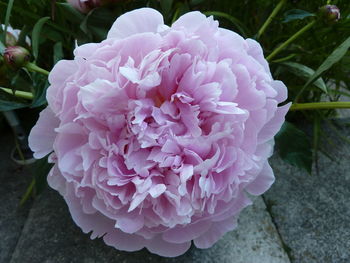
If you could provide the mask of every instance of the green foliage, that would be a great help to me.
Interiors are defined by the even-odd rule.
[[[30,165],[30,170],[33,175],[34,175],[32,180],[26,191],[22,197],[20,201],[20,205],[23,205],[31,196],[36,195],[42,192],[45,188],[47,184],[47,179],[46,181],[47,176],[53,165],[50,163],[48,163],[48,156],[44,157],[44,158],[37,160],[34,164]]]
[[[350,37],[348,37],[345,41],[330,54],[324,61],[316,71],[310,78],[305,85],[306,86],[307,86],[318,78],[321,74],[329,69],[336,63],[343,58],[343,57],[348,51],[350,47]]]
[[[306,80],[310,79],[315,73],[316,72],[312,69],[304,65],[294,62],[284,62],[280,63],[280,64],[286,67],[289,71],[289,73],[291,73],[298,77],[302,78]],[[325,93],[327,93],[327,88],[325,83],[323,79],[321,78],[319,78],[313,82],[313,84]]]
[[[305,133],[289,122],[285,122],[282,127],[278,134],[277,134],[275,138],[276,142],[276,146],[278,150],[279,154],[283,160],[293,165],[295,165],[306,170],[311,175],[312,161],[312,154],[310,141]]]
[[[37,60],[39,52],[40,36],[41,31],[43,26],[50,18],[51,17],[42,17],[42,18],[38,20],[38,22],[34,25],[32,33],[32,50],[35,60]]]
[[[311,16],[315,16],[315,14],[308,12],[304,10],[296,9],[291,9],[293,10],[288,10],[284,15],[283,23],[287,23],[292,21],[295,20],[300,20]]]
[[[17,99],[13,99],[14,96],[12,96],[3,91],[0,90],[0,111],[5,111],[17,109],[27,107],[29,106],[29,104],[22,100]]]

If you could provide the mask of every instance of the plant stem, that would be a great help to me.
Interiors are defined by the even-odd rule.
[[[259,30],[256,38],[259,39],[269,25],[286,2],[286,0],[280,0],[280,1],[276,6],[270,15],[262,26]]]
[[[6,8],[5,23],[2,39],[3,44],[6,46],[6,40],[7,30],[9,25],[10,17],[14,2],[14,0],[9,0]]]
[[[328,109],[332,109],[349,108],[350,110],[350,102],[341,102],[337,101],[339,102],[325,102],[305,103],[297,103],[292,105],[290,109],[290,111],[303,110],[311,110]]]
[[[17,97],[27,99],[32,100],[34,96],[33,95],[33,94],[29,92],[21,91],[16,90],[14,94],[13,91],[11,89],[0,87],[0,89],[8,93]]]
[[[33,178],[25,193],[21,199],[20,202],[20,206],[22,206],[29,198],[32,193],[36,182],[35,178]]]
[[[311,28],[316,22],[316,20],[314,20],[308,24],[301,29],[288,39],[274,50],[266,59],[267,61],[271,61],[272,58],[276,56],[279,52],[285,48],[292,42],[300,36]]]
[[[35,64],[30,62],[28,62],[24,67],[28,69],[30,71],[37,72],[48,76],[50,72],[47,71],[39,67]]]
[[[296,54],[293,54],[289,55],[289,56],[278,59],[271,61],[271,62],[275,63],[279,63],[290,60],[291,59],[296,56]]]

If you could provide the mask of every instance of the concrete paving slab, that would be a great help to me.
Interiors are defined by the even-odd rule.
[[[52,263],[97,262],[139,263],[150,262],[179,263],[183,262],[204,263],[222,262],[226,263],[288,263],[289,259],[282,248],[280,240],[262,199],[257,197],[253,206],[246,209],[241,216],[238,229],[225,235],[223,239],[211,248],[206,250],[201,250],[193,247],[184,255],[174,258],[163,258],[150,253],[146,250],[131,253],[119,251],[105,245],[102,240],[90,240],[88,235],[83,234],[73,222],[69,214],[65,203],[60,195],[52,190],[48,190],[38,198],[33,206],[14,254],[10,263],[19,263],[26,262],[37,263],[48,262]]]
[[[328,139],[334,140],[333,145],[329,145],[326,150],[337,162],[332,161],[321,154],[318,162],[319,174],[310,175],[285,163],[277,157],[273,158],[272,164],[276,177],[276,182],[266,195],[265,199],[284,242],[291,250],[290,254],[293,262],[298,263],[350,263],[350,161],[350,144],[341,139],[333,131],[324,127],[323,131],[329,135]],[[343,125],[340,131],[342,136],[350,138],[350,131],[348,127]],[[327,146],[326,142],[322,140],[322,146]],[[348,122],[343,119],[343,123]]]
[[[19,202],[27,187],[30,181],[31,177],[27,169],[17,165],[10,160],[10,153],[14,146],[15,145],[13,135],[9,132],[1,131],[0,142],[0,263],[8,263],[14,250],[26,219],[30,206],[30,202],[19,208]]]

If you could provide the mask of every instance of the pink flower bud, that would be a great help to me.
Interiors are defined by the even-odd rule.
[[[20,68],[18,67],[22,67],[27,63],[28,63],[30,58],[30,54],[28,50],[22,47],[18,46],[10,46],[5,49],[4,56],[5,63],[9,65],[10,66]]]
[[[323,20],[327,23],[331,24],[337,22],[340,18],[340,12],[339,8],[335,5],[326,5],[320,8],[320,15]]]
[[[94,8],[98,7],[105,4],[114,3],[121,1],[122,0],[67,0],[68,3],[78,10],[83,13],[87,13],[88,12]]]

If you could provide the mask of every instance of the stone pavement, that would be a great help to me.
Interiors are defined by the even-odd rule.
[[[78,227],[74,225],[63,200],[55,191],[48,190],[37,199],[30,213],[10,263],[31,262],[57,262],[61,263],[70,262],[116,262],[120,263],[167,262],[194,262],[198,263],[225,262],[237,262],[285,263],[289,262],[287,256],[281,247],[278,236],[263,203],[262,199],[256,200],[255,205],[246,210],[240,219],[240,226],[237,230],[227,234],[223,239],[210,249],[204,250],[193,248],[184,255],[176,258],[163,258],[150,253],[146,250],[131,253],[119,251],[105,245],[102,240],[90,240],[88,235],[83,234]]]
[[[32,202],[28,202],[22,207],[18,206],[21,198],[27,187],[30,182],[31,177],[26,168],[20,167],[13,163],[10,158],[10,153],[14,145],[14,138],[7,133],[4,137],[4,132],[0,131],[1,136],[0,139],[0,262],[2,263],[9,262],[17,242],[21,234],[22,229],[27,217]]]
[[[350,145],[350,119],[343,119],[339,134],[349,140],[348,142],[339,138],[332,129],[323,129],[333,142],[329,143],[323,140],[322,144],[328,153],[336,161],[333,161],[321,154],[319,156],[318,166],[319,174],[314,168],[314,173],[310,175],[296,168],[286,164],[274,157],[271,161],[276,177],[276,182],[265,195],[265,200],[285,244],[290,250],[290,255],[293,262],[318,263],[350,263],[350,257]]]
[[[348,161],[350,156],[350,145],[336,140],[337,147],[329,151],[339,162],[333,162],[321,156],[319,164],[320,173],[311,176],[284,163],[276,157],[271,160],[278,180],[264,198],[255,198],[254,205],[244,210],[239,219],[239,225],[237,229],[229,233],[210,249],[202,250],[193,247],[183,256],[168,259],[151,254],[147,250],[131,253],[118,251],[105,245],[102,240],[90,240],[89,236],[82,233],[71,219],[64,201],[56,192],[49,189],[45,190],[32,204],[28,203],[24,208],[16,209],[19,198],[23,192],[28,181],[25,172],[18,172],[6,158],[13,144],[11,139],[1,136],[0,141],[0,155],[1,164],[0,181],[0,263],[38,262],[80,262],[110,262],[125,263],[152,262],[178,262],[270,263],[286,263],[291,262],[314,263],[333,263],[350,262],[350,165]],[[340,133],[349,137],[350,133],[345,127]]]

